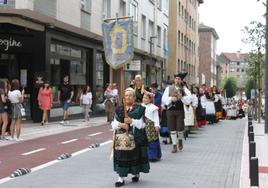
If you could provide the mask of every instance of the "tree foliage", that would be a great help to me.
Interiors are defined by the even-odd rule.
[[[224,85],[224,90],[225,88],[227,98],[233,98],[231,97],[235,96],[237,89],[237,82],[235,78],[234,77],[230,77],[228,78],[227,78]]]
[[[249,68],[248,66],[247,73],[248,77],[252,77],[259,80],[263,80],[265,64],[264,58],[265,44],[265,25],[260,22],[255,21],[251,21],[253,22],[250,22],[249,26],[245,26],[243,30],[245,35],[245,36],[242,40],[243,42],[247,44],[251,47],[251,51],[247,57],[246,56],[246,60],[249,64]],[[261,87],[262,83],[258,86]]]
[[[250,96],[251,94],[251,89],[252,89],[256,88],[254,87],[255,83],[254,85],[254,79],[252,77],[248,77],[245,87],[245,92],[248,99],[252,96]]]

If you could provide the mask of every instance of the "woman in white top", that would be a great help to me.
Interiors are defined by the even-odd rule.
[[[14,135],[16,130],[16,136],[15,140],[18,141],[20,141],[21,125],[21,120],[22,116],[21,111],[22,106],[21,103],[22,103],[24,99],[23,94],[24,96],[24,88],[21,93],[19,89],[20,85],[19,80],[15,79],[11,81],[11,89],[8,93],[8,99],[9,99],[11,103],[11,107],[12,115],[11,114],[12,121],[10,129],[11,134],[11,138],[14,139]]]
[[[80,101],[80,106],[83,107],[84,117],[85,118],[84,121],[89,121],[89,112],[92,105],[92,95],[91,91],[90,86],[85,86],[83,89],[83,93],[81,94]]]
[[[162,155],[161,150],[159,139],[159,135],[160,125],[159,120],[158,107],[156,106],[152,103],[153,101],[154,96],[153,93],[145,92],[144,93],[143,99],[143,103],[142,105],[146,108],[145,111],[145,129],[147,137],[148,143],[148,159],[151,161],[156,161],[160,160]]]

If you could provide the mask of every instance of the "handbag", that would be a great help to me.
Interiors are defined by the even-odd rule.
[[[115,135],[115,139],[114,148],[115,150],[124,151],[130,151],[134,149],[136,147],[134,138],[133,134],[128,132],[127,130],[126,132],[122,133],[116,133]]]
[[[23,118],[26,114],[25,109],[21,104],[20,109],[21,115]]]

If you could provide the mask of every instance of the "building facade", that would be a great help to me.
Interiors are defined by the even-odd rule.
[[[236,78],[237,82],[237,87],[240,89],[244,89],[246,84],[247,76],[246,72],[248,68],[249,65],[246,59],[247,59],[248,54],[237,52],[238,53],[222,53],[221,56],[228,62],[227,65],[227,77],[232,77]]]
[[[198,83],[198,71],[199,67],[198,50],[199,43],[198,34],[199,17],[198,13],[198,9],[199,5],[203,3],[203,0],[175,0],[169,2],[169,18],[168,41],[168,61],[166,66],[167,68],[167,79],[172,80],[175,73],[184,71],[188,72],[188,75],[185,80],[189,83]]]
[[[103,42],[101,26],[103,19],[125,16],[129,16],[133,17],[134,23],[134,33],[135,55],[133,61],[136,66],[131,63],[125,67],[125,72],[123,76],[128,81],[132,79],[136,73],[142,74],[146,83],[162,81],[163,73],[162,69],[165,62],[165,50],[164,46],[167,36],[168,19],[167,0],[157,1],[149,0],[145,2],[141,0],[101,0],[97,1],[87,0],[68,0],[67,4],[65,0],[8,0],[0,4],[0,38],[1,42],[0,49],[0,68],[1,70],[0,79],[9,79],[18,78],[26,89],[27,99],[28,118],[37,121],[41,118],[41,114],[37,105],[37,95],[39,87],[40,79],[49,80],[52,86],[55,103],[51,112],[51,116],[62,116],[62,111],[60,107],[56,102],[58,86],[62,81],[63,75],[70,75],[70,83],[74,87],[75,93],[70,110],[70,114],[77,114],[82,112],[79,106],[79,97],[81,90],[86,84],[91,86],[93,93],[95,107],[104,100],[103,95],[103,91],[106,83],[119,81],[123,78],[118,76],[117,72],[112,70],[105,61],[102,40]]]
[[[217,57],[216,53],[217,47],[217,41],[219,37],[215,29],[202,24],[200,24],[198,29],[199,35],[199,74],[200,80],[199,84],[205,84],[209,86],[217,85]]]

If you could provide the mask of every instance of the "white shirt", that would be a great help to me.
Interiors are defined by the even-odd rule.
[[[14,91],[9,91],[8,94],[8,98],[10,101],[10,102],[14,104],[15,103],[20,103],[19,99],[22,95],[20,91],[18,90],[12,90]]]
[[[93,93],[89,92],[86,94],[82,94],[80,98],[80,101],[82,101],[82,104],[86,104],[87,105],[92,103],[92,94]]]
[[[146,105],[145,104],[141,104],[145,107],[146,107],[145,112],[145,117],[146,117],[152,121],[154,122],[154,126],[156,127],[160,127],[159,120],[158,107],[151,103]]]

